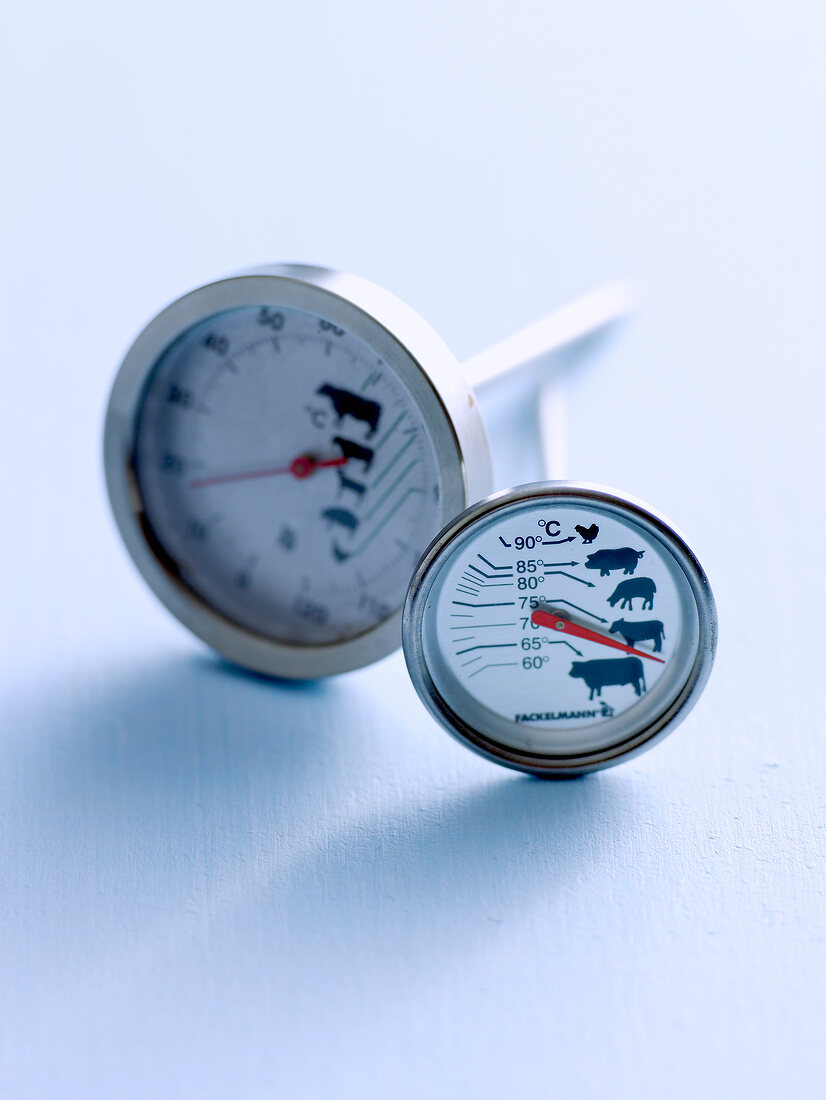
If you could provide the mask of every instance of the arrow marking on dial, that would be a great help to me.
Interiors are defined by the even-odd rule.
[[[558,598],[546,597],[548,598],[543,598],[543,602],[549,604],[564,604],[573,608],[593,618],[602,623],[607,623],[608,620],[592,613],[581,607],[567,600]]]
[[[477,557],[485,564],[490,568],[496,570],[502,570],[512,572],[513,567],[508,565],[502,566],[497,566],[492,563],[481,554],[477,554]]]
[[[583,584],[588,587],[595,587],[594,583],[575,576],[562,570],[550,570],[546,569],[544,572],[546,576],[551,575],[562,575]]]

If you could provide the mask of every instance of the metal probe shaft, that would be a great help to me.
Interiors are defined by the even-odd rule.
[[[578,298],[541,319],[466,360],[462,363],[462,372],[472,387],[478,388],[537,359],[593,333],[628,314],[636,305],[637,295],[633,286],[625,281],[606,285]]]

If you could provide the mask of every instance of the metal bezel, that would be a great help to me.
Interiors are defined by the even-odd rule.
[[[440,513],[441,524],[490,491],[492,478],[490,450],[479,409],[454,356],[426,322],[394,296],[364,279],[322,268],[299,265],[276,265],[252,269],[197,288],[168,306],[144,328],[124,357],[110,395],[104,430],[104,467],[110,503],[121,536],[140,573],[167,609],[196,635],[232,661],[257,672],[294,679],[310,679],[340,673],[372,663],[395,650],[400,645],[402,607],[377,626],[345,642],[316,646],[283,644],[249,630],[218,613],[177,577],[152,549],[144,531],[146,520],[133,465],[136,421],[147,380],[164,350],[195,323],[223,310],[255,305],[292,306],[321,316],[366,341],[393,370],[413,398],[429,428],[443,482]]]
[[[458,741],[487,759],[513,769],[545,777],[573,776],[607,768],[649,749],[674,729],[695,704],[710,674],[716,648],[717,620],[715,603],[705,571],[681,534],[663,517],[635,498],[597,485],[563,481],[532,483],[496,493],[465,510],[439,533],[424,554],[411,581],[403,613],[402,632],[405,660],[414,686],[431,715]],[[424,657],[423,620],[431,588],[439,571],[442,556],[456,538],[481,519],[508,505],[546,497],[574,495],[592,502],[617,506],[630,512],[635,519],[651,529],[666,544],[684,572],[696,604],[699,626],[698,653],[687,679],[669,707],[630,738],[606,748],[587,753],[554,756],[521,751],[495,741],[469,725],[447,703],[434,684]]]

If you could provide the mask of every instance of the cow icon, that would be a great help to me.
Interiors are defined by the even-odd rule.
[[[632,656],[626,658],[583,661],[574,661],[569,673],[570,677],[583,679],[590,690],[589,701],[593,701],[595,693],[600,698],[602,687],[632,685],[636,695],[640,697],[645,688],[644,670],[641,659]]]
[[[358,498],[362,497],[366,490],[366,486],[362,483],[348,477],[341,469],[336,469],[339,481],[339,487],[338,494],[340,495],[345,491],[352,491]]]
[[[367,434],[367,438],[373,437],[377,429],[382,407],[379,403],[362,397],[347,390],[336,387],[329,384],[324,384],[317,389],[315,393],[329,398],[332,403],[339,423],[347,416],[366,423],[370,429]]]
[[[645,551],[637,551],[629,547],[624,547],[615,549],[602,549],[588,555],[585,564],[585,569],[599,569],[601,577],[610,575],[611,570],[622,569],[625,575],[633,574],[639,562]]]
[[[599,532],[599,528],[596,523],[592,523],[588,528],[581,525],[577,524],[574,529],[581,537],[583,541],[583,544],[588,544],[593,543]]]
[[[633,600],[638,597],[642,598],[642,610],[653,610],[653,601],[656,588],[654,581],[649,578],[634,578],[622,581],[617,585],[613,593],[606,600],[612,608],[621,600],[620,610],[628,609],[633,611]]]
[[[609,633],[620,633],[627,645],[634,647],[641,642],[650,640],[654,642],[653,652],[657,653],[662,650],[662,643],[664,636],[664,627],[662,621],[654,620],[631,622],[621,619],[614,622],[609,629]]]
[[[374,451],[370,448],[364,446],[358,443],[340,436],[335,436],[331,442],[339,447],[346,458],[361,461],[364,465],[364,471],[369,470],[374,458]]]

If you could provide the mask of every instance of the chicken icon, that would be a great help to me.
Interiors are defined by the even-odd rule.
[[[575,530],[582,538],[584,544],[588,544],[592,543],[598,534],[599,528],[596,523],[592,523],[589,527],[585,527],[579,524],[575,525]]]

